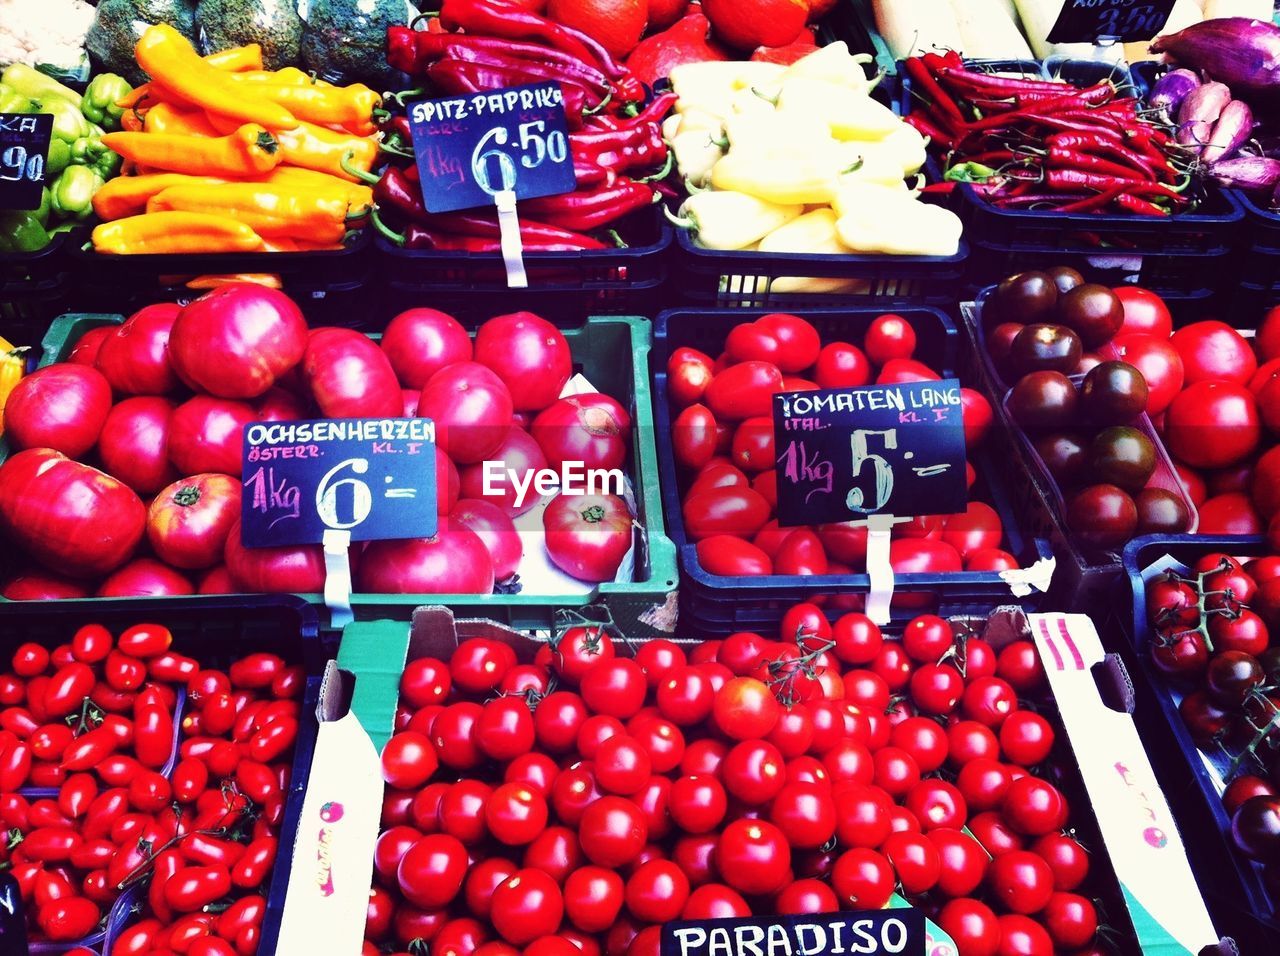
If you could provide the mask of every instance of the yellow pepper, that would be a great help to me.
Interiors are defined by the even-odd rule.
[[[800,204],[779,204],[766,201],[744,193],[729,191],[710,190],[690,196],[681,207],[680,213],[683,218],[678,224],[693,231],[695,242],[706,248],[721,250],[737,250],[752,245],[785,223],[800,215],[803,208]]]
[[[4,432],[3,412],[9,396],[22,378],[25,370],[25,355],[27,348],[16,348],[5,340],[0,339],[0,437]]]
[[[838,139],[877,140],[885,138],[903,124],[901,119],[889,108],[868,96],[828,82],[798,77],[783,84],[778,100],[779,110],[796,111],[822,119],[827,125],[831,135]]]
[[[180,185],[212,186],[227,181],[216,177],[193,176],[177,173],[158,173],[146,175],[123,176],[108,180],[93,196],[94,211],[101,220],[110,221],[143,213],[150,199],[165,189]]]
[[[869,54],[851,55],[845,41],[837,41],[826,45],[788,66],[779,78],[781,85],[795,79],[817,80],[834,84],[862,93],[868,92],[872,85],[862,65],[873,61]]]
[[[372,205],[372,188],[361,183],[354,183],[329,174],[309,169],[280,165],[260,181],[278,185],[297,186],[344,196],[351,207],[355,209]]]
[[[281,157],[276,140],[260,125],[245,124],[229,135],[218,137],[207,137],[139,132],[115,132],[102,136],[102,143],[131,162],[153,169],[197,175],[240,177],[262,175],[280,164]]]
[[[356,180],[354,176],[343,168],[344,157],[352,167],[370,173],[380,153],[378,140],[371,136],[358,136],[348,132],[339,132],[307,122],[300,122],[294,129],[275,131],[273,135],[278,145],[282,164],[312,170],[349,180]],[[234,129],[234,124],[218,117],[211,117],[212,123],[220,132],[229,133]]]
[[[856,252],[878,254],[922,256],[953,256],[958,251],[962,230],[961,220],[947,209],[922,202],[909,193],[869,184],[844,183],[837,192],[834,205],[838,216],[836,227],[840,240]]]
[[[94,228],[91,238],[96,251],[108,254],[195,254],[225,252],[248,252],[264,250],[263,240],[247,225],[225,216],[180,212],[160,212],[141,215],[101,224]]]
[[[226,216],[246,225],[265,239],[286,238],[312,240],[327,244],[339,243],[346,231],[349,206],[345,195],[324,192],[306,187],[264,183],[228,183],[214,186],[192,185],[171,187],[157,194],[147,204],[147,213],[170,211]]]
[[[185,100],[221,115],[275,129],[297,126],[296,119],[290,110],[270,96],[254,96],[243,87],[232,82],[239,74],[222,71],[203,60],[184,36],[165,23],[149,27],[135,46],[135,53],[139,66],[156,81]]]
[[[166,133],[179,135],[212,137],[220,135],[203,112],[198,110],[182,110],[166,102],[159,102],[147,110],[142,129],[147,133]]]
[[[360,135],[371,135],[374,131],[372,112],[380,103],[379,95],[362,83],[341,87],[309,82],[300,84],[288,81],[249,80],[244,74],[232,74],[227,77],[241,96],[255,100],[267,101],[288,112],[294,118],[291,122],[272,127],[276,129],[293,129],[301,120],[323,126],[340,126]]]
[[[724,154],[707,130],[696,129],[678,135],[669,140],[669,147],[675,158],[680,177],[688,183],[698,187],[706,185],[714,166]]]
[[[712,168],[711,183],[718,190],[741,192],[765,201],[785,205],[790,204],[829,203],[834,197],[839,170],[831,153],[823,150],[816,155],[772,154],[743,149],[732,149]]]
[[[185,288],[196,290],[207,290],[230,284],[251,283],[278,290],[283,288],[283,282],[280,276],[275,274],[247,273],[221,275],[202,275],[193,277],[184,283]]]
[[[836,216],[831,207],[821,207],[807,212],[776,229],[759,241],[758,250],[767,253],[815,254],[828,255],[847,255],[852,252],[839,238],[835,228]],[[829,293],[858,291],[859,283],[866,285],[864,281],[833,277],[805,276],[780,276],[773,279],[769,287],[772,293]]]
[[[836,151],[840,158],[840,183],[848,180],[873,183],[900,190],[906,190],[901,164],[896,157],[882,149],[878,143],[848,142],[840,144]]]
[[[730,149],[784,155],[808,155],[835,145],[827,127],[817,116],[806,113],[774,111],[771,107],[767,115],[741,114],[728,117],[724,122],[724,130]]]

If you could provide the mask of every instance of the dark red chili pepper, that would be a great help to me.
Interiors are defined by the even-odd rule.
[[[530,44],[523,44],[492,37],[442,33],[420,32],[416,41],[419,66],[415,73],[426,71],[432,63],[442,59],[454,59],[493,65],[522,65],[547,71],[542,79],[578,83],[593,92],[598,102],[610,94],[612,85],[607,77],[598,69],[566,53]],[[512,48],[517,45],[536,52],[533,56],[519,52]]]
[[[522,242],[527,250],[542,251],[570,251],[608,248],[605,243],[580,233],[526,218],[522,215],[520,219],[520,230]],[[472,211],[430,215],[425,225],[460,235],[499,240],[501,234],[496,215]]]
[[[499,240],[453,235],[430,229],[418,223],[409,223],[402,234],[393,234],[383,226],[383,235],[387,236],[392,242],[405,248],[426,251],[447,251],[491,253],[501,252],[501,244]],[[380,225],[379,221],[375,219],[375,225]]]
[[[545,81],[530,65],[517,61],[502,65],[482,64],[457,60],[440,60],[427,69],[427,76],[443,93],[451,95],[466,95],[491,92],[503,88]],[[588,107],[589,90],[579,84],[560,81],[567,123],[570,129],[581,128],[583,115]]]
[[[951,96],[940,86],[923,58],[909,57],[904,62],[908,76],[913,84],[913,91],[932,107],[935,115],[954,126],[965,124],[965,118]]]
[[[581,231],[599,228],[610,224],[628,214],[651,204],[655,198],[651,186],[620,177],[613,184],[601,186],[594,189],[526,200],[522,205],[526,212],[551,225]]]
[[[1130,167],[1091,153],[1055,145],[1050,145],[1047,154],[1047,163],[1050,168],[1085,171],[1124,178],[1134,178],[1135,170]],[[1155,176],[1146,169],[1142,168],[1136,171],[1143,179],[1154,182]]]
[[[945,67],[935,71],[938,79],[943,84],[967,91],[975,91],[993,96],[1011,95],[1020,92],[1032,91],[1049,92],[1061,92],[1071,89],[1070,85],[1060,81],[1039,80],[1026,77],[1009,77],[986,73],[979,73],[952,67]]]
[[[1172,213],[1164,208],[1139,197],[1126,192],[1122,192],[1115,197],[1115,203],[1124,210],[1138,215],[1168,217]]]
[[[924,136],[929,138],[932,142],[941,148],[948,149],[954,148],[956,144],[955,137],[916,112],[906,114],[903,120],[914,128]]]
[[[659,166],[666,162],[669,150],[658,128],[652,123],[612,131],[584,131],[570,134],[570,150],[575,163],[595,164],[619,174]]]

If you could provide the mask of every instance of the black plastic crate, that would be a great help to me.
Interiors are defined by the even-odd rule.
[[[379,235],[374,241],[375,275],[380,297],[396,312],[408,303],[429,304],[444,311],[486,311],[490,316],[511,311],[514,300],[541,314],[562,310],[600,315],[641,314],[655,312],[668,271],[668,253],[673,230],[662,218],[660,209],[656,206],[636,213],[620,223],[620,234],[631,241],[628,247],[577,252],[528,252],[523,256],[529,285],[526,289],[509,289],[501,254],[403,249]]]
[[[666,360],[677,347],[687,346],[718,353],[730,328],[758,317],[761,312],[730,310],[668,310],[656,318],[653,363],[655,414],[662,494],[670,533],[679,553],[682,572],[680,595],[682,623],[712,634],[725,634],[740,630],[772,629],[792,604],[819,595],[835,595],[854,600],[869,593],[870,579],[867,574],[800,577],[779,575],[730,577],[708,574],[698,563],[695,544],[684,533],[680,488],[671,440],[672,408],[668,398]],[[927,609],[946,615],[977,613],[998,604],[1014,603],[1008,585],[996,573],[964,572],[947,574],[898,574],[893,607],[895,619],[904,619]],[[986,499],[1000,515],[1008,548],[1025,566],[1049,554],[1045,543],[1024,537],[1000,468],[989,450],[974,461]],[[951,320],[935,309],[917,308],[898,312],[912,323],[918,338],[916,356],[942,369],[954,368],[960,338]],[[858,340],[881,309],[849,309],[799,312],[828,340],[843,338]],[[1032,607],[1037,603],[1033,595],[1023,606]]]
[[[1280,952],[1280,908],[1271,901],[1262,883],[1260,866],[1235,853],[1229,845],[1230,820],[1177,707],[1182,695],[1152,665],[1148,651],[1151,634],[1141,571],[1166,554],[1187,565],[1209,552],[1222,552],[1245,559],[1269,553],[1262,539],[1254,537],[1152,536],[1135,539],[1125,548],[1123,564],[1132,603],[1131,610],[1118,601],[1115,608],[1123,634],[1122,654],[1135,678],[1137,704],[1134,714],[1154,767],[1181,830],[1186,835],[1189,855],[1206,901],[1219,927],[1236,938],[1243,954]]]
[[[63,274],[48,277],[20,279],[8,282],[0,281],[0,335],[16,346],[28,346],[37,352],[44,335],[55,318],[67,310],[71,293],[71,280]]]

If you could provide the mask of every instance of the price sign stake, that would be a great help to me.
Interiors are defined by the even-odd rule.
[[[40,208],[43,188],[46,184],[45,166],[52,135],[53,115],[44,113],[28,114],[0,113],[0,210],[32,210]]]
[[[1094,43],[1101,38],[1110,38],[1120,42],[1129,42],[1152,39],[1164,27],[1175,4],[1175,0],[1064,0],[1062,11],[1046,39],[1051,43]]]
[[[441,99],[413,102],[408,113],[425,205],[432,212],[448,212],[494,204],[497,208],[503,255],[508,267],[508,286],[526,287],[515,201],[571,192],[577,187],[570,152],[562,89],[555,82],[546,82]]]

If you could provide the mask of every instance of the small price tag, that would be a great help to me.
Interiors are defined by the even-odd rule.
[[[864,519],[875,514],[907,515],[948,514],[964,511],[967,503],[964,435],[959,381],[947,380],[775,394],[773,404],[779,524],[791,526]]]
[[[517,200],[572,192],[576,185],[570,151],[562,90],[558,84],[549,82],[502,89],[477,94],[414,102],[409,109],[410,126],[426,207],[433,212],[447,212],[493,204],[500,193],[513,192]]]
[[[23,902],[17,880],[9,872],[0,872],[0,956],[28,956],[29,950]]]
[[[0,113],[0,209],[15,210],[32,210],[40,207],[42,190],[46,183],[45,166],[52,135],[53,114],[16,114]]]
[[[1103,37],[1113,38],[1121,42],[1147,40],[1157,35],[1165,25],[1175,4],[1175,0],[1065,0],[1060,14],[1047,38],[1050,43],[1093,43]]]
[[[248,548],[322,543],[326,532],[349,532],[351,540],[395,539],[433,536],[437,529],[435,453],[435,425],[428,419],[330,419],[307,421],[257,423],[244,428],[243,453],[242,536]]]
[[[926,956],[926,928],[923,912],[913,908],[890,909],[787,916],[768,916],[666,923],[661,930],[660,956],[750,956],[767,953],[800,956],[826,956],[830,954],[861,954],[865,956]]]

